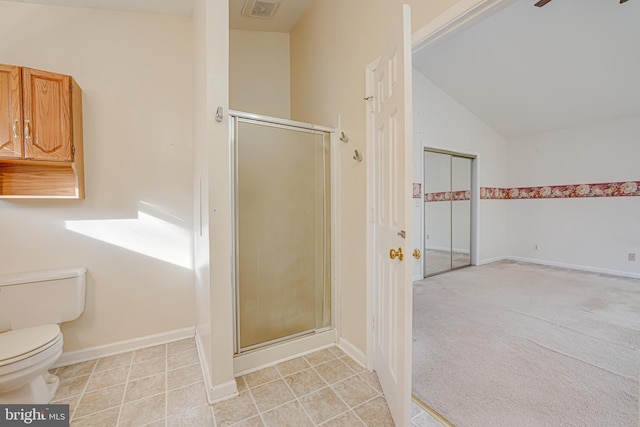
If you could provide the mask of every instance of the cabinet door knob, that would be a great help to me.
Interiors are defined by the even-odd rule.
[[[13,128],[13,137],[16,139],[20,138],[19,131],[19,119],[14,119]]]
[[[30,120],[26,119],[24,120],[25,124],[24,128],[25,138],[27,139],[31,139],[31,131]]]

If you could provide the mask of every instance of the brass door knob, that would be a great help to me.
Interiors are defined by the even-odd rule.
[[[415,249],[412,254],[415,259],[420,259],[421,257],[421,253],[419,249]]]
[[[390,257],[392,260],[397,258],[401,261],[403,261],[403,257],[404,258],[402,249],[401,247],[396,251],[395,249],[391,249],[390,252]]]

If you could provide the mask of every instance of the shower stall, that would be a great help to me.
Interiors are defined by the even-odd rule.
[[[235,251],[235,353],[238,355],[278,343],[328,330],[332,327],[331,249],[331,183],[330,166],[331,128],[246,113],[230,112],[230,120],[234,178],[233,182]]]

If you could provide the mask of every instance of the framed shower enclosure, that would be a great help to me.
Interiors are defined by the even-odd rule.
[[[287,341],[329,330],[333,327],[332,254],[332,213],[331,145],[333,129],[309,124],[234,111],[230,113],[230,129],[232,152],[234,224],[235,342],[235,354],[239,355]]]

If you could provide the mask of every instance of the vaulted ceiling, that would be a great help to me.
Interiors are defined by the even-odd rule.
[[[554,0],[541,8],[535,7],[533,0],[518,0],[509,6],[469,28],[415,54],[414,67],[461,104],[505,137],[510,138],[550,130],[576,126],[623,117],[640,115],[640,0],[631,0],[622,5],[616,0]]]

